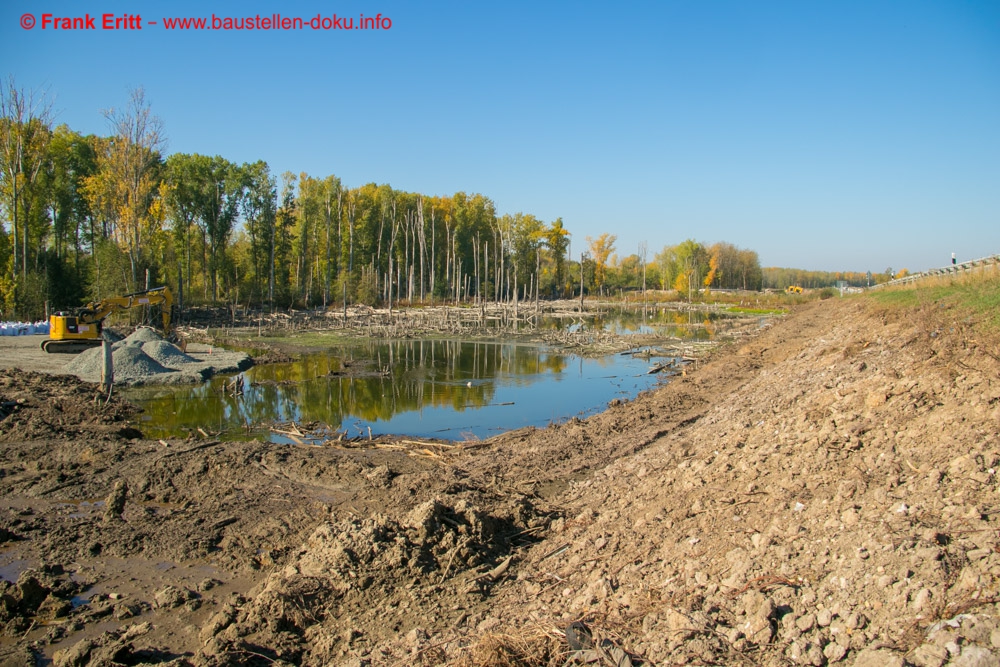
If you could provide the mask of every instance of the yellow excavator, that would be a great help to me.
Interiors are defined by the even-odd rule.
[[[60,312],[50,316],[50,337],[41,343],[41,349],[48,353],[77,353],[102,344],[103,320],[112,313],[140,306],[157,305],[162,306],[162,321],[164,334],[169,334],[172,312],[173,299],[169,288],[165,286],[144,291],[92,302],[77,311],[75,315]]]

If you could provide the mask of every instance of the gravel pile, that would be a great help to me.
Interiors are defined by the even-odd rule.
[[[180,350],[177,346],[164,340],[154,340],[142,344],[141,348],[144,353],[164,366],[176,367],[188,363],[197,363],[196,359]]]
[[[152,328],[144,327],[112,345],[112,355],[115,383],[124,385],[197,383],[205,380],[217,372],[235,372],[243,368],[220,367],[213,358],[212,364],[197,359],[166,340]],[[101,346],[82,352],[66,368],[85,381],[99,382],[103,365],[103,352]]]
[[[131,334],[124,339],[125,342],[132,344],[141,344],[149,342],[153,342],[164,341],[164,337],[150,327],[139,327]]]
[[[156,375],[174,372],[150,357],[138,346],[122,345],[113,350],[112,356],[114,371],[115,382],[123,384],[131,384],[145,381]],[[99,347],[94,359],[96,363],[98,377],[103,361]]]

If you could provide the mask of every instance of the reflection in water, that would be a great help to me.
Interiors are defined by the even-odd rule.
[[[646,375],[650,362],[618,354],[599,359],[585,359],[534,346],[509,343],[417,340],[409,341],[376,341],[333,349],[329,353],[311,354],[296,362],[255,367],[245,372],[245,394],[237,399],[222,392],[223,377],[197,387],[128,390],[127,397],[146,409],[139,426],[149,438],[183,435],[192,429],[229,430],[227,437],[243,437],[256,426],[276,421],[319,422],[351,435],[391,433],[443,438],[486,437],[501,431],[528,425],[540,426],[600,410],[614,397],[632,396],[655,383],[657,376]]]
[[[614,311],[589,318],[586,322],[570,325],[567,330],[576,331],[600,330],[620,335],[640,334],[693,341],[707,341],[713,339],[716,325],[721,321],[733,322],[737,319],[731,314],[721,311],[708,312],[696,309],[682,310],[667,308],[650,308],[644,319],[642,310]]]

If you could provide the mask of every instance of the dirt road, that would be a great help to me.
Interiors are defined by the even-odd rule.
[[[1000,557],[997,469],[1000,463],[1000,344],[947,311],[932,308],[902,317],[848,299],[812,303],[753,337],[718,351],[667,386],[582,421],[455,446],[402,441],[360,449],[203,441],[148,442],[126,424],[128,405],[97,405],[92,390],[73,379],[14,372],[0,374],[0,601],[0,658],[14,665],[54,657],[56,664],[564,665],[569,657],[629,664],[988,665],[1000,661],[1000,617],[996,607]]]
[[[48,354],[40,349],[40,343],[47,338],[42,335],[28,335],[24,336],[0,336],[0,369],[15,369],[57,374],[71,374],[65,368],[66,364],[70,362],[75,355],[55,354]]]

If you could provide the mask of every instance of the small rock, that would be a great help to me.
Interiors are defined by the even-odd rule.
[[[200,581],[197,585],[197,590],[202,593],[206,592],[210,590],[222,582],[212,578],[207,578]]]
[[[776,607],[773,601],[768,598],[766,598],[759,603],[753,613],[754,618],[762,620],[769,620],[773,618],[776,612]]]
[[[825,663],[825,658],[822,651],[818,645],[807,642],[793,642],[790,648],[789,654],[793,662],[819,667]]]
[[[103,518],[106,523],[121,518],[125,508],[128,491],[128,485],[124,480],[120,480],[115,483],[112,491],[105,500],[106,506]]]
[[[973,645],[967,645],[962,648],[960,655],[950,663],[950,667],[993,667],[997,665],[1000,658],[996,653],[985,648]]]
[[[406,641],[411,645],[415,645],[426,640],[428,636],[425,630],[419,627],[415,627],[408,632],[405,636]]]
[[[886,649],[865,649],[858,654],[853,664],[853,667],[904,667],[904,662],[903,657],[899,654]]]
[[[154,599],[157,608],[172,608],[180,606],[192,597],[189,591],[169,585],[155,594]]]
[[[915,650],[911,661],[918,667],[940,667],[948,660],[948,653],[943,647],[928,643],[922,645]]]
[[[142,612],[142,607],[140,604],[132,602],[119,602],[114,608],[113,615],[116,620],[123,620],[139,616]]]
[[[795,620],[796,627],[803,633],[810,631],[816,624],[816,617],[812,614],[807,614]]]
[[[816,616],[816,621],[818,626],[823,627],[828,627],[831,623],[833,619],[833,614],[830,609],[822,609]]]
[[[829,662],[840,662],[846,655],[848,650],[844,646],[836,642],[831,642],[823,649],[823,654]]]
[[[856,613],[850,613],[845,621],[845,626],[851,630],[863,629],[867,624],[868,619],[864,614]]]
[[[914,597],[912,602],[912,606],[915,611],[919,611],[926,607],[932,596],[930,590],[927,588],[921,588]]]
[[[761,645],[769,643],[773,639],[774,633],[774,627],[769,618],[765,617],[755,616],[745,623],[742,629],[749,641],[755,644]]]
[[[872,392],[866,397],[865,402],[866,406],[870,408],[878,407],[882,405],[887,401],[885,392]]]
[[[669,609],[662,615],[665,621],[671,637],[679,641],[683,641],[693,636],[702,630],[703,628],[696,620],[674,609]]]

